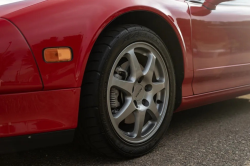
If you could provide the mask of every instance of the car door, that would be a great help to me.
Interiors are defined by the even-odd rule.
[[[193,88],[194,94],[198,94],[242,86],[250,84],[250,0],[218,0],[214,9],[205,6],[211,4],[208,0],[190,0],[189,2],[192,25],[192,41],[193,57],[194,71]]]

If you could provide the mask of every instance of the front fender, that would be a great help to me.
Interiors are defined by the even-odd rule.
[[[35,60],[29,47],[23,36],[17,28],[10,22],[4,19],[0,19],[0,95],[4,94],[15,93],[26,92],[37,91],[42,90],[43,85],[40,76]]]
[[[112,20],[125,13],[138,10],[143,10],[156,13],[165,19],[174,29],[179,39],[183,52],[185,67],[185,78],[192,78],[192,63],[190,51],[190,29],[185,29],[186,25],[182,25],[181,19],[185,20],[190,19],[187,4],[182,0],[134,0],[124,1],[104,0],[100,1],[94,0],[87,0],[83,1],[79,0],[72,1],[68,0],[61,1],[53,0],[49,1],[44,1],[5,15],[3,17],[15,23],[25,36],[33,51],[39,67],[44,85],[44,90],[53,89],[79,87],[81,86],[83,76],[88,57],[97,38],[102,31]],[[64,46],[71,47],[73,51],[74,57],[72,61],[59,63],[45,63],[43,59],[43,49],[49,47],[62,47]]]

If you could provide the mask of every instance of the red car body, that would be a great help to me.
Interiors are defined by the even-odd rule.
[[[182,56],[177,64],[183,68],[183,75],[180,88],[181,98],[176,110],[179,111],[246,94],[250,92],[250,5],[246,0],[244,5],[240,2],[229,1],[218,4],[215,10],[209,10],[203,7],[202,3],[190,2],[183,0],[128,0],[124,1],[110,0],[97,1],[93,0],[61,0],[26,0],[0,6],[0,138],[5,139],[16,136],[24,136],[28,138],[33,134],[75,129],[77,126],[81,85],[89,55],[95,42],[102,31],[116,19],[129,13],[138,12],[147,12],[163,19],[172,29],[181,49]],[[73,52],[73,61],[57,63],[46,63],[43,58],[43,49],[52,47],[70,47]],[[161,27],[160,23],[153,26]],[[148,22],[154,21],[149,19]]]

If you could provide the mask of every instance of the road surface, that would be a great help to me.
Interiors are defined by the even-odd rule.
[[[60,165],[64,166],[97,165],[119,165],[123,166],[142,165],[199,165],[214,165],[218,166],[222,165],[233,166],[239,165],[250,166],[250,95],[246,95],[241,97],[189,110],[174,114],[174,116],[169,129],[168,132],[155,150],[149,154],[142,157],[130,160],[117,160],[91,154],[85,151],[76,150],[72,145],[64,145],[16,153],[0,155],[0,166],[20,166],[24,165],[45,166],[55,166]]]

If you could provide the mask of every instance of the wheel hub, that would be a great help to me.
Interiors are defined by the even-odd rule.
[[[139,83],[135,83],[134,87],[133,90],[134,88],[133,95],[133,99],[137,101],[138,101],[142,100],[145,95],[145,91],[143,85],[142,85]]]

